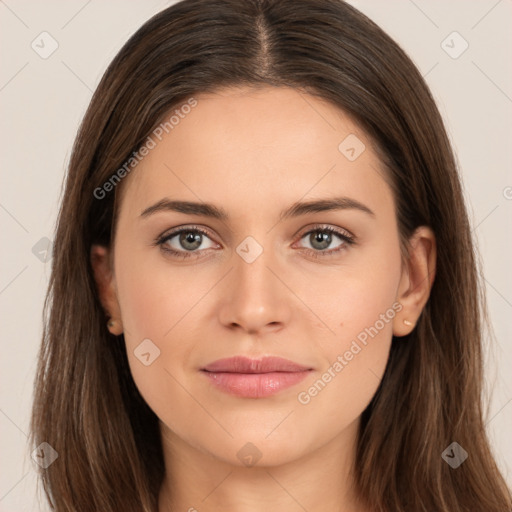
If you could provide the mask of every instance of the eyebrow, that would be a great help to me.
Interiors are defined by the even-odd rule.
[[[307,201],[295,203],[280,213],[280,220],[284,220],[291,217],[296,217],[312,213],[341,210],[354,209],[375,217],[375,213],[370,208],[358,201],[354,199],[346,197],[335,197],[333,198]],[[203,216],[225,221],[229,220],[229,215],[225,210],[210,203],[173,200],[164,198],[143,210],[141,214],[141,218],[146,218],[159,212],[163,212],[172,211],[192,215]]]

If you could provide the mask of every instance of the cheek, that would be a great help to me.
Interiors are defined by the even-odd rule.
[[[315,285],[316,300],[308,303],[334,332],[317,338],[316,351],[322,355],[323,365],[319,372],[303,386],[297,398],[306,409],[320,411],[328,415],[336,415],[338,428],[340,420],[348,422],[358,417],[367,406],[377,389],[387,364],[393,333],[393,323],[402,306],[396,299],[401,270],[399,249],[398,245],[388,247],[386,251],[378,250],[378,258],[370,254],[354,266],[332,274],[330,279]],[[324,293],[320,294],[319,284],[325,285]]]
[[[172,264],[164,259],[155,248],[145,251],[132,252],[124,251],[121,244],[119,251],[119,257],[116,263],[116,276],[118,295],[126,336],[133,343],[140,342],[142,337],[161,341],[173,339],[175,330],[188,322],[187,315],[211,286],[211,277],[200,271],[180,268],[177,264]]]
[[[129,252],[121,246],[117,252],[119,257],[116,261],[116,277],[118,296],[121,310],[125,341],[128,359],[132,376],[137,387],[148,404],[160,418],[165,418],[166,424],[173,425],[174,417],[169,415],[171,399],[175,410],[190,410],[190,397],[181,386],[186,382],[188,367],[184,363],[190,360],[190,355],[196,345],[201,339],[201,300],[211,288],[212,278],[211,273],[180,269],[176,266],[172,266],[160,256],[157,260],[143,253]]]

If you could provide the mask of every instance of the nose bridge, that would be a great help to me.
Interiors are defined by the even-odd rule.
[[[270,241],[270,237],[266,237],[260,244],[253,236],[248,236],[236,247],[236,254],[234,258],[234,276],[236,289],[242,295],[239,299],[245,298],[245,302],[249,297],[254,302],[270,300],[276,293],[279,293],[275,276],[269,269],[276,265],[276,255],[273,253]]]
[[[286,289],[276,276],[279,272],[277,268],[279,264],[278,259],[273,252],[270,236],[264,239],[265,246],[253,237],[248,235],[236,248],[233,260],[233,270],[230,277],[226,297],[223,308],[222,321],[231,325],[236,324],[248,330],[256,331],[268,325],[285,322],[288,316],[289,298],[286,298]]]

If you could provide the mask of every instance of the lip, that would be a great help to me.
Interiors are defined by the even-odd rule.
[[[270,356],[259,359],[253,359],[242,356],[236,356],[231,358],[221,359],[207,365],[201,371],[216,387],[225,392],[236,396],[250,398],[261,398],[273,395],[302,381],[313,369],[283,358]]]

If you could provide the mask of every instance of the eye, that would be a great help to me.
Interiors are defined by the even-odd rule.
[[[180,228],[163,235],[155,241],[155,244],[161,246],[161,249],[174,257],[183,259],[191,257],[197,257],[196,253],[200,252],[199,249],[206,250],[215,247],[206,230],[196,226]],[[201,248],[206,238],[213,245]]]
[[[197,226],[190,226],[178,228],[161,236],[155,241],[155,245],[159,245],[164,252],[172,256],[180,259],[184,259],[192,257],[199,257],[197,253],[220,246],[212,241],[209,235],[209,232]],[[300,236],[300,240],[305,239],[310,247],[303,247],[312,257],[327,257],[335,255],[348,248],[348,246],[355,244],[355,238],[347,231],[329,226],[316,226]],[[334,248],[327,250],[337,238],[339,242]],[[210,242],[209,246],[201,248],[206,239]]]
[[[305,239],[309,246],[310,247],[306,247],[308,253],[315,257],[327,257],[335,255],[348,248],[348,246],[355,244],[355,239],[350,233],[344,230],[334,228],[330,226],[317,226],[302,235],[300,240]],[[332,245],[336,238],[340,241],[335,247],[330,250],[326,250]]]

